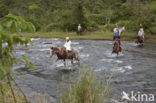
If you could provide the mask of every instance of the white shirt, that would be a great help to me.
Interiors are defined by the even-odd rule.
[[[82,29],[81,28],[80,24],[78,27],[78,30]]]
[[[115,29],[112,31],[117,32],[117,28],[113,28]]]
[[[139,30],[138,35],[138,36],[142,37],[140,36],[144,36],[144,31]]]
[[[66,41],[64,45],[64,46],[66,49],[67,50],[71,50],[71,41],[66,42],[68,41]]]

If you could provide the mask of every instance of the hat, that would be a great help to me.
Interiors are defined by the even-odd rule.
[[[67,40],[69,40],[69,37],[64,38]]]

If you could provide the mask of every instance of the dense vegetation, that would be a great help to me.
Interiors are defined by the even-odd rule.
[[[16,46],[20,44],[21,45],[26,45],[29,43],[31,43],[30,39],[23,37],[22,36],[18,34],[18,32],[30,30],[29,31],[35,32],[35,27],[30,22],[26,22],[23,18],[9,14],[9,15],[4,16],[3,20],[0,24],[0,102],[3,103],[13,103],[14,100],[14,103],[22,103],[22,101],[26,101],[27,102],[26,96],[24,94],[22,90],[18,85],[14,79],[12,73],[13,75],[12,70],[13,64],[18,63],[16,62],[22,61],[26,63],[27,65],[32,66],[34,66],[33,65],[26,56],[22,55],[21,57],[16,57],[15,54],[16,50]],[[15,87],[23,94],[25,100],[21,99],[24,98],[21,96],[14,90],[14,87]],[[11,34],[14,33],[16,34]],[[14,86],[13,88],[13,84]]]
[[[77,25],[80,24],[87,30],[98,30],[99,25],[103,25],[104,30],[112,30],[112,28],[117,25],[115,24],[120,24],[121,26],[125,26],[128,31],[138,31],[139,25],[142,24],[146,31],[152,34],[156,34],[156,1],[154,0],[1,0],[0,3],[0,17],[2,17],[7,14],[10,13],[24,17],[26,20],[30,21],[35,25],[37,30],[48,31],[58,30],[71,31],[77,29]]]

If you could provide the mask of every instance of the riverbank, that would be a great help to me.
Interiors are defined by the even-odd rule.
[[[76,39],[91,40],[112,40],[114,34],[112,32],[104,31],[99,31],[89,32],[85,32],[81,35],[83,36],[78,36],[75,32],[71,32],[67,33],[63,32],[58,32],[54,31],[56,32],[37,32],[33,34],[31,33],[22,33],[22,35],[26,37],[37,38],[66,38],[64,37],[68,36],[72,39]],[[125,33],[121,34],[121,41],[132,41],[132,42],[136,41],[136,39],[137,33],[135,32],[123,32]],[[156,43],[156,36],[154,35],[146,34],[145,34],[146,36],[145,35],[145,39],[146,37],[145,42]]]

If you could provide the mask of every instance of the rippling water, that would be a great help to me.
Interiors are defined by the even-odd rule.
[[[127,42],[122,42],[124,52],[117,57],[115,54],[111,55],[112,47],[112,41],[106,41],[84,40],[72,40],[72,46],[79,54],[82,66],[83,64],[88,67],[93,67],[95,73],[101,73],[103,80],[113,74],[112,80],[111,81],[113,90],[111,94],[115,100],[110,103],[115,103],[115,101],[120,101],[122,91],[130,92],[131,91],[139,91],[143,93],[148,93],[156,95],[156,44],[151,44],[147,43],[142,47],[138,47],[135,43]],[[62,39],[49,39],[31,38],[35,45],[31,46],[29,45],[27,48],[20,46],[17,49],[17,56],[24,55],[30,56],[31,61],[34,63],[34,69],[26,68],[24,64],[21,62],[15,65],[13,69],[15,74],[15,78],[16,80],[27,94],[34,92],[40,93],[44,95],[45,94],[49,94],[51,97],[50,103],[55,102],[58,98],[57,87],[62,81],[62,76],[66,77],[65,78],[65,82],[68,86],[69,82],[69,78],[74,78],[78,74],[79,68],[75,63],[73,67],[70,62],[71,61],[67,61],[67,67],[64,67],[62,61],[58,61],[58,67],[56,68],[54,64],[56,59],[56,55],[51,58],[49,56],[50,46],[57,46],[61,47],[65,41]],[[69,71],[66,69],[74,69],[74,71]]]

